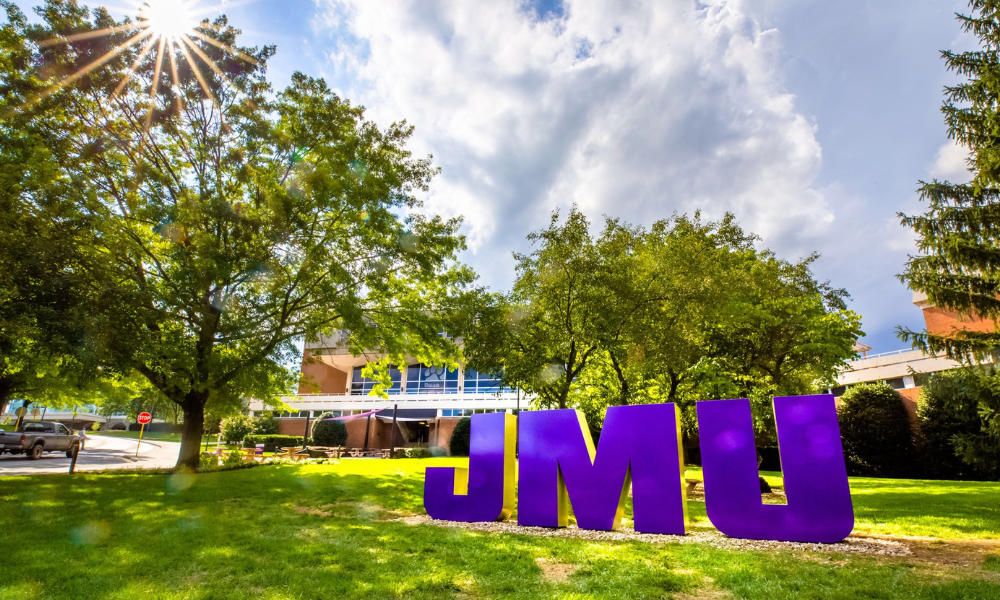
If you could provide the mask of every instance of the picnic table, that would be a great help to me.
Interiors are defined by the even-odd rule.
[[[324,449],[326,454],[329,458],[340,459],[345,452],[345,447],[333,447]]]
[[[685,478],[686,486],[686,493],[691,494],[695,489],[697,485],[701,483],[701,479],[691,478]]]
[[[296,454],[302,450],[302,448],[297,446],[295,447],[283,447],[280,449],[286,453],[288,459],[294,460],[298,460],[304,457],[308,459],[308,454]]]

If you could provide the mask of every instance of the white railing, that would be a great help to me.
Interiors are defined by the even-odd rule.
[[[863,355],[862,358],[856,360],[867,360],[884,357],[897,355],[915,351],[914,349],[910,348],[893,351],[880,353],[867,355]]]
[[[345,394],[302,394],[295,396],[283,397],[282,401],[294,410],[374,410],[392,407],[397,404],[400,408],[438,409],[515,408],[519,405],[523,408],[527,408],[531,400],[521,396],[519,402],[517,393],[494,394],[490,393],[427,394],[407,394],[389,395],[388,399],[376,396]],[[251,410],[265,410],[263,404],[258,401],[253,401],[250,406]]]

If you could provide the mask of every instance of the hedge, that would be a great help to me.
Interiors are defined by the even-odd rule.
[[[432,457],[432,453],[430,449],[421,447],[415,447],[413,448],[396,448],[394,453],[393,458],[428,458]]]
[[[246,448],[253,448],[260,444],[264,444],[264,452],[276,452],[285,447],[303,447],[303,437],[299,436],[273,435],[249,435],[244,438],[243,445]]]

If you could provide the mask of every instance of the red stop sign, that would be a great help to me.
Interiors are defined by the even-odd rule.
[[[138,415],[137,419],[138,423],[145,425],[151,422],[152,418],[150,413],[145,412]]]

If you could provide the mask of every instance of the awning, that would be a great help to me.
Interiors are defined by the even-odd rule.
[[[396,420],[408,422],[421,421],[430,421],[437,418],[437,410],[433,409],[398,409],[396,412]],[[378,419],[391,422],[393,418],[393,409],[389,408],[377,412],[376,416]]]

